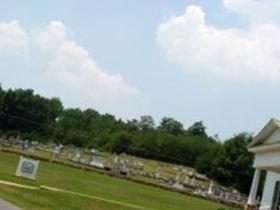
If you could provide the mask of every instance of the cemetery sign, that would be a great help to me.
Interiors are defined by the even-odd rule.
[[[34,180],[36,179],[36,175],[39,164],[39,160],[34,160],[25,158],[22,156],[21,156],[19,161],[16,173],[16,176],[24,177],[30,179]]]

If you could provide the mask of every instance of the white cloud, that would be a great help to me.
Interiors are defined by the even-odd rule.
[[[35,39],[39,46],[44,50],[46,50],[52,53],[54,57],[49,63],[46,73],[48,77],[69,88],[78,90],[81,94],[86,95],[95,101],[101,100],[105,103],[115,103],[122,100],[126,97],[140,93],[136,88],[127,84],[119,74],[112,74],[104,71],[101,67],[97,65],[94,59],[90,55],[88,51],[75,42],[68,39],[67,35],[70,30],[62,23],[57,21],[52,21],[41,31]]]
[[[0,50],[4,52],[5,53],[13,53],[18,55],[21,54],[27,54],[29,50],[29,37],[19,24],[18,21],[14,20],[15,21],[7,22],[0,22]]]
[[[193,69],[204,72],[210,72],[218,74],[240,77],[249,79],[254,78],[263,79],[280,80],[280,26],[271,21],[259,23],[252,21],[248,28],[233,28],[222,29],[206,23],[205,14],[201,7],[194,5],[189,5],[186,9],[183,15],[173,17],[159,25],[157,31],[157,41],[171,58],[185,65],[186,69]],[[237,10],[245,9],[251,6],[252,0],[224,0],[225,6],[232,9]]]
[[[64,24],[58,21],[53,21],[49,23],[45,28],[35,39],[36,41],[42,49],[49,50],[53,49],[54,50],[58,50],[65,40],[66,38],[67,33],[70,31]]]
[[[278,0],[223,0],[223,3],[226,8],[232,11],[247,17],[250,18],[250,21],[257,22],[271,21],[274,22],[276,18],[279,22],[279,17],[280,1]]]
[[[46,26],[39,29],[32,28],[30,32],[23,29],[20,25],[18,21],[12,21],[10,22],[0,22],[0,47],[1,69],[11,69],[8,71],[0,71],[0,77],[5,80],[13,80],[15,86],[21,85],[21,87],[33,88],[48,96],[59,96],[66,105],[66,106],[86,108],[91,107],[103,112],[110,112],[118,115],[127,116],[129,110],[135,108],[137,98],[140,94],[139,90],[125,81],[119,73],[109,73],[99,66],[87,50],[68,37],[72,30],[65,26],[62,22],[56,21],[52,21]],[[20,79],[13,76],[17,75]],[[25,54],[29,57],[24,56]]]

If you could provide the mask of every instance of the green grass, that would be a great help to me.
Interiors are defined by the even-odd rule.
[[[159,209],[163,210],[167,209],[178,210],[182,209],[187,210],[215,210],[220,208],[231,209],[230,207],[226,207],[217,203],[211,202],[201,199],[157,188],[139,184],[95,173],[72,168],[56,164],[41,162],[40,163],[36,181],[32,181],[14,176],[19,157],[18,155],[0,152],[0,180],[11,181],[18,183],[37,186],[42,185],[64,189],[99,197],[106,199],[139,206],[149,209]],[[90,198],[58,192],[53,192],[42,190],[28,190],[4,186],[0,186],[0,197],[1,197],[25,209],[34,209],[38,210],[53,209],[65,210],[76,209],[119,209],[124,210],[133,208]]]

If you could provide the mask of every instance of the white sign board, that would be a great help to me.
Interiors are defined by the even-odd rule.
[[[16,174],[16,176],[24,177],[30,179],[34,180],[36,179],[36,175],[39,164],[39,160],[34,160],[25,158],[22,156],[20,156],[20,158],[17,169]]]

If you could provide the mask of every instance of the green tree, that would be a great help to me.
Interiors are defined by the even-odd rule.
[[[4,125],[3,123],[4,119],[3,113],[1,113],[3,110],[3,106],[2,108],[3,102],[3,100],[5,92],[2,88],[0,83],[0,130],[2,130]]]
[[[93,125],[97,123],[98,120],[101,116],[96,110],[92,109],[85,109],[87,110],[83,111],[83,114],[85,122],[86,129],[91,129]]]
[[[127,130],[132,132],[133,131],[138,131],[139,129],[139,123],[137,119],[131,119],[133,120],[128,120],[126,124],[126,128]]]
[[[252,163],[253,165],[253,156],[249,151],[248,153],[247,147],[249,143],[252,139],[252,135],[244,132],[234,136],[234,137],[226,141],[220,148],[213,161],[212,165],[214,166],[211,173],[211,176],[221,183],[231,187],[236,188],[247,194],[249,190],[253,173]]]
[[[196,136],[200,136],[205,137],[207,136],[206,131],[206,127],[204,126],[202,121],[197,121],[199,122],[196,122],[191,126],[188,128],[187,132],[192,135]]]
[[[72,129],[82,129],[86,126],[85,119],[85,118],[81,109],[75,108],[77,109],[68,108],[70,109],[65,109],[61,114],[57,120],[57,126],[65,130]]]
[[[119,154],[124,153],[130,153],[130,147],[132,144],[132,137],[129,133],[123,132],[121,132],[114,135],[113,142],[111,144],[111,152]]]
[[[148,115],[145,115],[140,117],[139,125],[140,129],[146,131],[154,129],[155,124],[154,122],[154,118],[153,120],[152,116]]]
[[[2,111],[6,114],[3,118],[4,130],[16,130],[24,132],[28,132],[35,131],[42,132],[45,134],[49,133],[49,129],[48,125],[50,125],[55,122],[56,119],[59,115],[63,108],[62,104],[58,98],[48,99],[34,94],[33,90],[27,90],[18,89],[14,90],[8,90],[4,95],[2,102]]]
[[[184,130],[183,125],[179,122],[172,118],[166,117],[164,117],[161,121],[159,126],[159,130],[172,134],[176,135],[181,134],[182,134]]]

